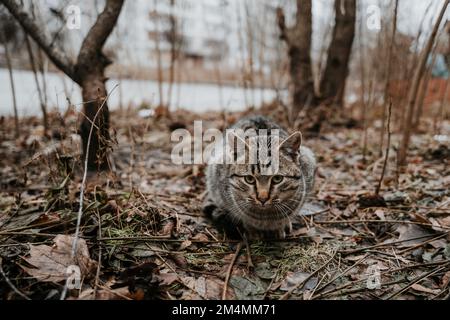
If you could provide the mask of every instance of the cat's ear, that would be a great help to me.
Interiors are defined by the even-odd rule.
[[[279,149],[282,149],[287,151],[293,156],[298,157],[299,153],[303,138],[302,139],[302,134],[300,131],[296,131],[280,143]]]

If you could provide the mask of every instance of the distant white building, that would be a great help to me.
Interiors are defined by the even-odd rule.
[[[143,0],[127,1],[124,10],[120,18],[118,30],[118,37],[112,37],[108,44],[109,46],[120,45],[123,49],[119,58],[136,60],[131,62],[144,66],[155,67],[157,63],[157,51],[160,51],[163,65],[167,66],[170,62],[171,50],[174,43],[177,52],[181,57],[194,60],[206,65],[225,59],[229,51],[229,35],[230,7],[227,1],[221,0],[161,0],[155,1]]]

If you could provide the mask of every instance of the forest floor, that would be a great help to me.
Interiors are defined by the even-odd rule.
[[[421,133],[413,136],[408,168],[402,173],[397,172],[395,162],[398,135],[392,134],[392,147],[379,197],[373,196],[381,174],[384,158],[379,156],[378,130],[368,128],[366,155],[362,146],[364,131],[352,122],[328,125],[305,135],[304,143],[315,151],[319,164],[315,193],[294,224],[294,231],[287,240],[244,242],[228,237],[203,216],[201,208],[205,191],[204,166],[179,166],[172,163],[170,135],[174,128],[192,128],[194,120],[203,120],[204,126],[222,129],[240,117],[241,113],[229,114],[214,113],[194,114],[184,110],[168,114],[161,108],[153,117],[145,119],[130,111],[113,112],[111,118],[115,144],[112,159],[113,174],[90,177],[84,193],[80,234],[76,255],[71,253],[79,209],[82,172],[79,159],[80,142],[77,133],[78,117],[75,112],[51,116],[52,126],[49,138],[45,136],[38,118],[21,119],[21,137],[14,139],[11,119],[0,119],[0,299],[59,299],[65,288],[67,274],[79,272],[70,266],[78,264],[81,281],[79,289],[72,289],[73,277],[68,282],[67,299],[299,299],[448,299],[450,295],[450,152],[448,140],[439,142],[432,134]],[[283,110],[269,106],[258,112],[277,118],[281,123]],[[450,125],[448,121],[442,124],[448,138]]]

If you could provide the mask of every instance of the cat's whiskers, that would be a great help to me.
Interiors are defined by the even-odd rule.
[[[276,209],[279,205],[280,206],[279,209],[280,209],[279,212],[287,218],[290,224],[292,224],[292,222],[288,214],[286,214],[288,213],[284,211],[287,209],[283,210],[283,204],[281,203],[276,205],[275,206]]]

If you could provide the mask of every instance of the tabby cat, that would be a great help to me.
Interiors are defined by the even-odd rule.
[[[220,221],[242,230],[248,239],[284,239],[292,230],[291,218],[298,214],[307,197],[313,189],[316,161],[313,152],[308,148],[301,145],[301,134],[290,135],[282,128],[271,120],[260,116],[256,116],[239,120],[231,129],[255,130],[266,129],[269,137],[274,128],[278,130],[279,144],[278,171],[271,175],[263,174],[260,163],[252,164],[209,164],[206,171],[207,194],[204,205],[204,212],[209,215],[216,221]]]

